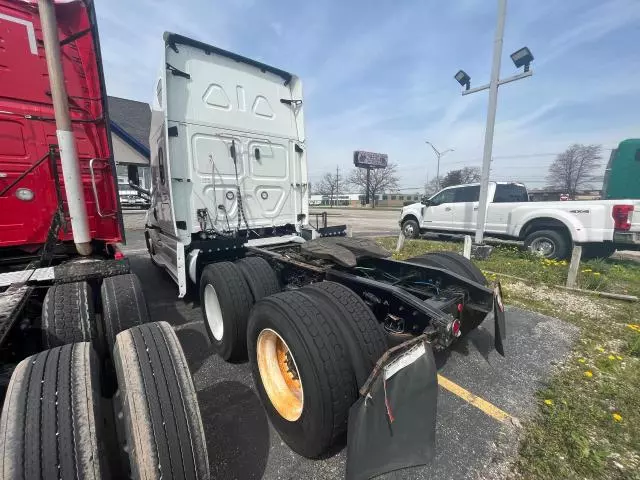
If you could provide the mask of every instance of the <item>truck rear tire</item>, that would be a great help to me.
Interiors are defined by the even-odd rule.
[[[446,251],[432,252],[408,259],[407,261],[427,266],[431,266],[448,270],[470,280],[485,286],[488,284],[486,278],[482,272],[472,261],[461,255],[454,252]],[[461,324],[461,335],[464,336],[479,326],[485,319],[487,314],[483,312],[468,309],[464,309]]]
[[[261,257],[253,256],[251,257],[246,257],[235,262],[235,263],[242,273],[252,295],[254,303],[269,295],[277,293],[281,290],[277,276],[270,264]]]
[[[46,349],[77,342],[92,342],[98,349],[98,335],[95,318],[95,311],[92,290],[86,281],[53,285],[48,289],[42,307],[41,331],[43,344]]]
[[[65,345],[41,352],[20,362],[13,373],[4,402],[0,424],[0,479],[65,479],[69,478],[96,479],[109,478],[103,459],[105,450],[101,444],[103,436],[101,430],[104,420],[100,410],[101,400],[99,392],[99,363],[90,343],[85,342]]]
[[[230,262],[219,262],[205,266],[200,281],[200,302],[206,328],[214,350],[225,360],[241,360],[246,359],[247,351],[246,341],[247,321],[251,307],[253,303],[251,291],[243,275],[238,267]]]
[[[132,479],[182,478],[187,479],[208,479],[210,475],[204,430],[194,387],[183,351],[171,326],[165,322],[143,324],[117,334],[113,355],[119,389],[114,398],[114,407],[119,435],[124,442],[123,449],[128,455]]]
[[[428,253],[408,259],[407,261],[420,264],[449,270],[455,273],[482,285],[487,285],[487,280],[482,272],[472,261],[457,253],[448,251],[438,251]]]
[[[402,231],[405,237],[411,239],[415,239],[419,238],[420,233],[420,229],[419,225],[417,221],[412,219],[407,219],[402,224]]]
[[[145,299],[139,279],[134,273],[104,278],[101,289],[102,315],[107,351],[112,354],[117,334],[126,329],[149,322],[150,317]]]
[[[319,307],[332,313],[330,318],[334,320],[336,328],[344,342],[344,346],[353,366],[358,388],[362,387],[371,373],[376,363],[388,348],[384,331],[371,310],[359,296],[347,287],[335,282],[323,281],[303,288],[299,290],[317,301]]]
[[[345,437],[349,409],[358,396],[353,370],[348,355],[344,352],[339,332],[329,317],[333,311],[325,311],[304,294],[297,291],[287,291],[264,298],[253,307],[248,326],[248,345],[253,379],[260,399],[273,425],[292,450],[308,458],[317,458],[332,445]]]
[[[529,233],[524,240],[524,247],[529,250],[545,258],[562,260],[570,257],[571,241],[562,232],[554,230],[540,230]]]

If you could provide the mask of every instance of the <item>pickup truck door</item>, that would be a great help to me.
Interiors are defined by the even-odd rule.
[[[451,211],[451,228],[455,230],[464,231],[469,231],[474,230],[477,222],[478,205],[480,185],[470,185],[455,188],[454,200]]]
[[[485,225],[486,232],[494,233],[507,234],[511,212],[520,204],[528,202],[528,194],[524,185],[512,183],[514,184],[496,184],[493,200],[488,205],[487,215]]]
[[[441,191],[429,200],[429,204],[426,206],[422,220],[421,228],[436,230],[452,230],[452,216],[453,204],[456,188],[450,188]]]

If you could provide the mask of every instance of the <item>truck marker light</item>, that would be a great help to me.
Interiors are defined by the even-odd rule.
[[[455,319],[452,324],[452,332],[454,336],[455,337],[459,337],[461,334],[461,329],[460,320],[456,319]]]
[[[15,196],[20,200],[25,201],[29,201],[33,200],[34,196],[34,192],[31,190],[27,188],[20,188],[16,190]]]

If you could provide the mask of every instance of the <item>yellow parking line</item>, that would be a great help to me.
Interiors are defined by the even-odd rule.
[[[473,406],[481,410],[486,414],[499,421],[504,422],[512,417],[502,410],[485,400],[477,396],[446,378],[438,374],[438,384],[445,389],[461,398]]]

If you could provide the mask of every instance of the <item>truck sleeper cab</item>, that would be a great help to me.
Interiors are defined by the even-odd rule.
[[[308,222],[307,166],[301,81],[290,73],[173,33],[165,33],[163,67],[154,96],[150,137],[152,182],[151,205],[147,215],[146,237],[152,258],[166,269],[178,284],[181,297],[186,293],[186,252],[220,253],[239,246],[239,239],[261,241],[275,235],[295,234]]]

